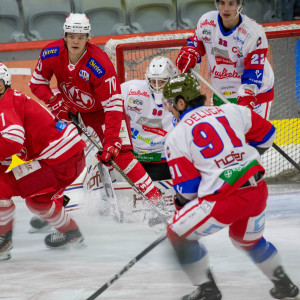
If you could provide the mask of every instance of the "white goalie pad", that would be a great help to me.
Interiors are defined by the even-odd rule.
[[[152,217],[155,212],[153,208],[147,202],[143,197],[137,194],[127,182],[121,182],[116,180],[115,175],[116,171],[110,168],[109,171],[113,184],[120,212],[122,215],[122,221],[127,223],[146,222]],[[89,198],[99,197],[99,206],[96,210],[101,214],[107,214],[108,205],[105,195],[100,175],[97,166],[90,166],[87,171],[86,175],[83,182],[83,188],[86,194],[87,193]],[[173,213],[174,209],[173,198],[174,200],[175,193],[172,187],[172,183],[168,179],[163,181],[157,181],[153,183],[161,190],[163,197],[163,205],[160,205],[160,209]]]

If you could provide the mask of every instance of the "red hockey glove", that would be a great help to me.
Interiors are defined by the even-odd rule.
[[[98,152],[96,155],[97,159],[103,163],[104,164],[105,164],[109,163],[110,159],[112,159],[118,155],[120,151],[122,146],[122,142],[121,139],[116,140],[118,141],[114,140],[105,142],[102,152]]]
[[[245,106],[251,109],[252,111],[253,109],[257,104],[257,98],[255,96],[251,95],[247,96],[238,96],[237,99],[238,104],[242,106]]]
[[[65,102],[60,93],[59,93],[52,98],[50,98],[46,103],[46,105],[53,115],[59,120],[61,120],[67,122],[71,121],[68,114],[70,110],[71,111],[74,112],[69,105]]]
[[[178,56],[176,60],[176,64],[179,70],[183,73],[187,72],[190,68],[194,68],[201,57],[201,53],[197,51],[197,47],[196,49],[195,47],[186,45],[182,47]]]

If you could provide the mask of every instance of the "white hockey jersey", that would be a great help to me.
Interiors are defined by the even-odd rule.
[[[165,140],[167,133],[171,131],[176,124],[176,120],[171,113],[165,110],[162,105],[157,105],[154,100],[154,97],[148,86],[147,82],[144,80],[132,80],[121,84],[122,93],[125,103],[125,109],[130,118],[131,128],[131,132],[133,143],[134,152],[139,161],[152,162],[166,160],[164,149]]]
[[[180,193],[187,199],[191,200],[197,197],[206,199],[211,201],[221,199],[243,185],[252,176],[260,170],[264,174],[264,169],[261,164],[261,158],[259,152],[252,146],[257,146],[261,148],[269,148],[272,144],[275,137],[275,128],[271,123],[252,111],[245,107],[232,104],[226,104],[218,107],[214,106],[200,106],[194,109],[190,107],[180,118],[180,122],[167,137],[165,147],[168,161],[175,191]]]
[[[273,100],[274,96],[274,92],[273,88],[274,82],[274,74],[269,62],[266,57],[268,46],[268,42],[263,27],[245,15],[240,13],[241,22],[234,28],[227,32],[224,31],[220,22],[218,11],[212,11],[203,15],[198,22],[194,37],[188,39],[188,44],[197,47],[200,52],[205,52],[208,63],[208,68],[211,78],[211,84],[222,94],[227,98],[237,98],[237,96],[253,95],[258,95],[258,104]]]

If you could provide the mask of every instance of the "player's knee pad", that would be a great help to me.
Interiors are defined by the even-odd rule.
[[[57,207],[63,206],[62,205],[62,197],[60,200],[60,198],[54,201],[51,199],[51,195],[44,194],[46,195],[41,195],[37,196],[29,197],[25,199],[27,207],[29,208],[29,210],[35,214],[42,215],[53,210]]]
[[[231,241],[234,247],[241,251],[248,251],[252,249],[257,243],[260,240],[252,241],[246,241],[248,242],[244,241],[238,240],[231,237]]]
[[[8,176],[5,175],[7,174],[2,174],[4,175],[0,176],[0,199],[3,200],[9,199],[14,195],[16,195],[13,190],[13,186],[9,184]]]

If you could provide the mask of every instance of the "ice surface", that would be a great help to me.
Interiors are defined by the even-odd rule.
[[[43,240],[46,234],[28,234],[29,221],[32,216],[22,200],[16,200],[17,208],[13,235],[14,247],[12,251],[12,259],[0,262],[0,299],[11,300],[82,300],[86,299],[118,272],[134,257],[155,240],[158,236],[144,223],[122,224],[114,222],[110,217],[99,216],[96,212],[94,200],[83,194],[82,188],[68,192],[72,199],[77,197],[87,204],[78,209],[70,212],[79,225],[81,230],[85,237],[86,246],[79,249],[59,250],[52,250],[45,247]],[[177,265],[168,242],[164,241],[135,265],[101,295],[98,299],[110,299],[177,300],[194,289]],[[244,254],[236,250],[231,244],[227,236],[227,229],[202,240],[209,250],[210,262],[224,300],[265,300],[272,299],[268,292],[272,285],[256,268]],[[280,251],[285,268],[294,282],[300,285],[300,192],[298,186],[275,186],[270,188],[271,193],[267,213],[265,237],[274,243]]]

